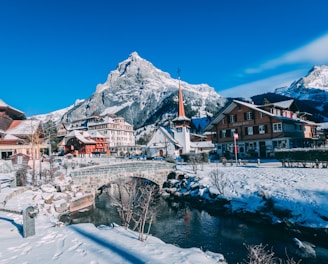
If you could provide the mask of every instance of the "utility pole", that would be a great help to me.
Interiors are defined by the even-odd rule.
[[[30,132],[31,142],[31,155],[33,163],[32,166],[32,183],[35,187],[36,184],[35,169],[35,144],[34,133],[34,129],[33,124],[31,119],[31,128]]]
[[[51,147],[51,139],[50,128],[49,130],[49,144],[48,142],[49,146],[49,159],[51,155],[51,150],[52,152]]]

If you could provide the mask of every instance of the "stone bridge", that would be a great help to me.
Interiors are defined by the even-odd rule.
[[[175,171],[175,164],[166,162],[158,161],[134,161],[129,162],[125,162],[110,164],[93,166],[91,167],[82,168],[72,171],[70,175],[72,176],[73,184],[80,185],[83,191],[87,193],[91,193],[95,194],[99,188],[110,183],[115,181],[120,178],[137,177],[147,179],[155,183],[161,188],[166,180],[170,172]]]

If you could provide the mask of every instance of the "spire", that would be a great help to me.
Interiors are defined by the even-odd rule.
[[[178,103],[178,116],[180,117],[184,117],[185,115],[183,100],[182,89],[180,83],[180,69],[178,69],[178,74],[179,86]]]

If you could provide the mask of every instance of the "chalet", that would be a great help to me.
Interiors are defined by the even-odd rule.
[[[280,148],[312,147],[316,144],[317,134],[316,130],[317,124],[306,120],[306,113],[300,113],[293,99],[276,103],[268,103],[264,105],[256,105],[242,101],[234,100],[218,114],[204,130],[212,132],[212,140],[215,145],[218,155],[233,156],[237,150],[239,158],[262,157],[260,158],[272,157],[275,149]]]
[[[101,153],[105,153],[107,149],[106,138],[98,132],[96,131],[91,132],[74,130],[64,137],[62,143],[64,146],[64,153],[70,153],[75,155],[84,156],[94,154],[98,155]]]
[[[1,159],[8,159],[12,155],[19,153],[21,153],[28,156],[32,159],[39,159],[41,154],[41,149],[48,147],[44,143],[44,137],[43,132],[42,125],[41,121],[31,119],[27,120],[24,113],[8,105],[0,99],[0,151]]]

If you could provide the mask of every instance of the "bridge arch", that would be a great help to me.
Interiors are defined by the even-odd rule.
[[[138,161],[134,162],[124,162],[112,164],[100,165],[78,169],[71,172],[71,176],[73,181],[73,184],[81,186],[82,190],[87,193],[91,193],[95,194],[99,188],[110,183],[115,181],[120,178],[128,178],[130,177],[147,179],[158,185],[160,189],[161,189],[169,174],[171,172],[175,170],[175,164],[166,162],[158,161]]]

